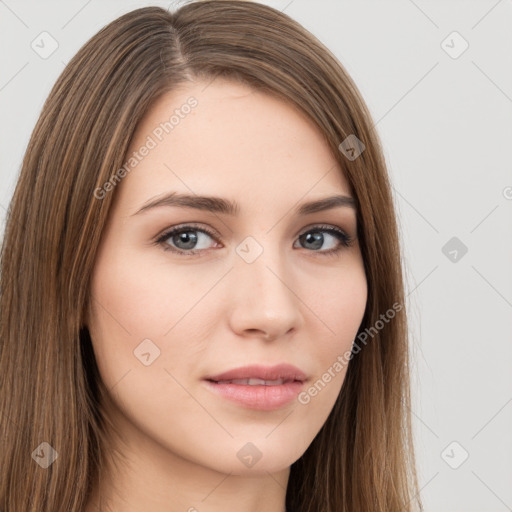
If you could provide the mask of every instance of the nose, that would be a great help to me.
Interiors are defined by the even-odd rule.
[[[231,278],[236,284],[229,292],[232,301],[230,305],[230,322],[232,330],[241,336],[263,337],[267,340],[277,339],[297,329],[302,325],[301,302],[294,291],[294,285],[290,269],[284,260],[284,256],[267,249],[251,264],[236,256]]]

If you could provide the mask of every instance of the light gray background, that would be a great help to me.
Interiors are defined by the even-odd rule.
[[[368,1],[326,1],[286,0],[263,2],[284,11],[307,27],[336,54],[361,90],[380,132],[393,184],[403,242],[413,350],[413,416],[422,496],[426,512],[512,511],[512,281],[511,277],[512,161],[512,6],[510,1],[428,1],[424,0]],[[171,6],[170,1],[71,1],[49,2],[0,0],[0,147],[1,161],[0,218],[2,224],[29,136],[46,97],[60,72],[79,47],[105,24],[129,10],[146,5]],[[60,46],[45,60],[30,47],[44,30],[50,33]],[[452,58],[462,46],[454,31],[467,41],[469,48],[457,58]],[[456,246],[441,250],[452,237],[457,237]],[[468,252],[462,256],[459,244],[467,246]]]

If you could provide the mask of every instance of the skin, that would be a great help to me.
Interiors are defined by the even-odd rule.
[[[194,81],[160,98],[138,126],[129,154],[141,147],[153,130],[192,95],[199,103],[115,188],[113,205],[93,271],[90,306],[86,317],[100,374],[116,406],[107,411],[122,441],[110,447],[124,456],[102,479],[88,503],[87,512],[102,510],[130,512],[224,512],[228,510],[283,512],[290,465],[304,453],[329,415],[342,386],[346,366],[306,405],[296,400],[274,411],[259,411],[235,404],[209,391],[202,378],[248,364],[290,363],[302,369],[308,377],[304,390],[317,381],[351,347],[364,314],[367,297],[367,283],[357,235],[355,208],[341,207],[302,216],[292,213],[297,204],[337,194],[352,195],[348,184],[318,129],[300,111],[281,100],[221,78],[211,83]],[[147,201],[171,191],[218,196],[237,202],[241,212],[235,216],[163,205],[135,214]],[[218,233],[215,238],[193,230],[198,239],[196,247],[171,237],[159,245],[152,241],[171,227],[192,222]],[[249,235],[264,249],[250,265],[235,251]],[[146,367],[133,352],[147,338],[159,348],[161,354]],[[261,451],[261,459],[249,469],[236,454],[249,441]],[[351,247],[343,247],[336,237],[316,227],[319,223],[340,228],[355,239]],[[299,238],[304,232],[323,233],[323,244],[316,245]],[[185,251],[199,247],[200,254],[181,256],[163,248],[168,246]],[[328,257],[324,251],[341,246],[341,251]]]

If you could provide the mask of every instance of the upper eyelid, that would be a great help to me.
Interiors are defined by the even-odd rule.
[[[179,224],[167,228],[163,230],[160,234],[155,237],[155,239],[159,239],[164,236],[171,232],[180,230],[190,228],[190,230],[195,230],[204,232],[209,235],[213,235],[218,237],[222,237],[215,229],[208,227],[198,223],[191,222],[187,223]],[[318,223],[313,223],[306,226],[301,229],[298,234],[306,232],[314,228],[325,229],[331,228],[339,230],[349,235],[349,231],[344,228],[331,223],[327,223],[317,222]]]
[[[190,231],[197,230],[217,239],[222,239],[221,235],[214,229],[209,227],[207,228],[200,223],[190,222],[188,223],[178,224],[168,228],[163,231],[153,239],[157,243],[163,243],[174,232],[182,230],[186,231],[188,227]],[[319,230],[327,230],[332,229],[341,233],[351,242],[354,242],[357,238],[357,229],[354,236],[349,232],[351,231],[334,224],[328,223],[323,223],[319,222],[310,224],[302,228],[295,236],[300,236],[316,228]]]
[[[190,228],[191,231],[195,230],[203,232],[211,236],[215,236],[220,237],[216,230],[209,228],[205,228],[204,226],[196,225],[193,223],[186,223],[182,224],[179,224],[165,229],[153,239],[159,240],[166,236],[170,233],[174,231],[183,230]]]

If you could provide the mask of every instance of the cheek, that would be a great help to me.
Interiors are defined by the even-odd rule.
[[[317,288],[317,293],[308,295],[312,298],[308,305],[318,318],[318,325],[322,327],[326,335],[321,346],[328,352],[342,348],[353,341],[364,315],[367,299],[367,281],[362,265],[353,265],[338,274],[322,281],[323,286]]]
[[[123,259],[112,253],[98,262],[91,289],[92,295],[97,301],[92,301],[93,308],[92,317],[96,318],[102,326],[118,337],[125,337],[129,334],[134,339],[142,337],[161,337],[184,315],[198,293],[197,285],[191,278],[191,274],[181,271],[177,266],[167,265],[144,258],[135,253],[126,252]]]
[[[316,362],[314,383],[317,379],[321,380],[316,387],[317,391],[322,391],[322,397],[319,401],[333,402],[340,390],[350,361],[350,352],[365,311],[367,299],[367,282],[363,267],[355,265],[335,279],[331,279],[321,292],[315,295],[310,307],[315,313],[318,319],[315,323],[318,335],[311,333],[309,337],[310,343],[314,343],[314,355]],[[311,394],[315,395],[314,389]]]
[[[185,374],[191,371],[187,366],[204,350],[204,340],[208,339],[207,333],[219,312],[215,309],[220,303],[213,303],[208,294],[219,275],[202,276],[191,268],[186,271],[178,265],[148,257],[137,251],[117,250],[111,247],[99,255],[91,284],[91,307],[89,317],[89,329],[100,372],[106,384],[113,385],[130,369],[132,380],[141,367],[147,370],[157,368]],[[155,377],[155,370],[145,372],[143,378],[151,382]],[[202,304],[197,304],[200,297],[204,297]],[[155,361],[146,367],[143,362]]]

